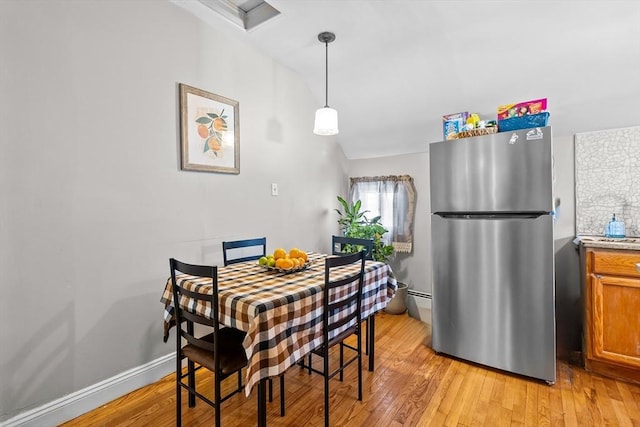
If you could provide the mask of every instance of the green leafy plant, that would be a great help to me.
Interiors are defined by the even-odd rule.
[[[345,237],[361,238],[373,240],[373,248],[372,255],[374,260],[383,262],[387,262],[389,258],[393,253],[394,249],[392,245],[386,245],[382,239],[383,234],[389,231],[380,223],[380,215],[368,220],[365,214],[370,211],[360,211],[362,204],[359,199],[354,203],[347,202],[343,197],[336,196],[343,209],[344,213],[338,209],[334,209],[339,215],[338,223],[340,226]],[[347,245],[342,249],[349,254],[363,249],[357,245]]]

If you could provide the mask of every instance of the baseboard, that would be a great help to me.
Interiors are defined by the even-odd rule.
[[[431,294],[424,292],[412,290],[408,290],[408,307],[409,315],[426,323],[431,324]]]
[[[20,426],[31,427],[54,426],[77,417],[117,398],[137,389],[152,383],[175,371],[175,352],[154,360],[148,363],[129,370],[56,400],[22,413],[6,421],[0,423],[0,427],[9,427]]]

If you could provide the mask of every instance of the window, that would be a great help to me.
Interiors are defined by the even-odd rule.
[[[361,200],[363,211],[368,210],[367,218],[372,218],[379,215],[381,218],[380,222],[388,231],[383,237],[384,243],[393,245],[397,252],[411,253],[412,249],[413,230],[415,207],[415,189],[412,176],[407,175],[399,176],[355,177],[350,179],[350,197],[352,202]]]

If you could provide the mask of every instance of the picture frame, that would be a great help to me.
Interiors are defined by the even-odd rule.
[[[236,174],[240,174],[239,102],[231,99],[180,83],[179,88],[180,111],[181,159],[181,170],[198,171]]]

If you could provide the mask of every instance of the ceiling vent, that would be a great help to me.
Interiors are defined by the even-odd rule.
[[[280,12],[263,0],[198,0],[203,4],[234,24],[247,31],[251,30],[269,20],[279,15]]]

